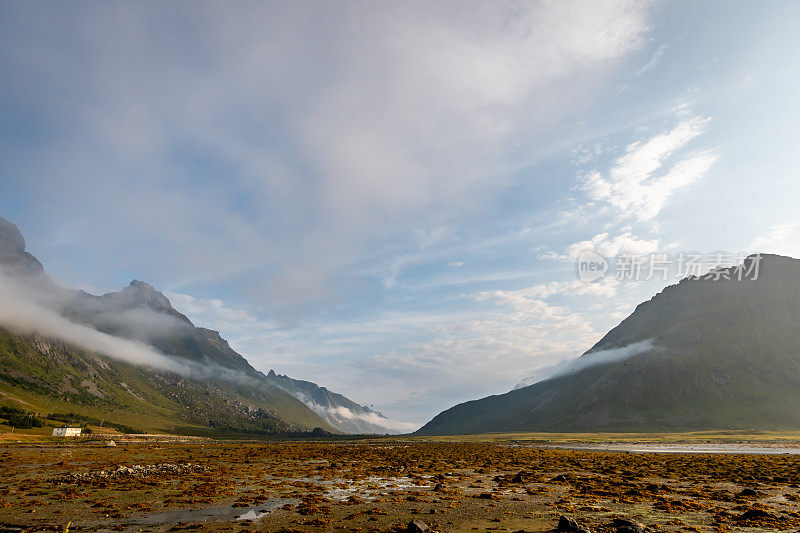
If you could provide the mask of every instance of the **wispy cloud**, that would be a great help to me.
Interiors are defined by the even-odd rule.
[[[534,285],[523,289],[508,291],[489,291],[480,293],[479,297],[483,299],[495,299],[508,303],[523,299],[546,299],[555,295],[580,296],[597,296],[608,297],[616,295],[618,281],[612,278],[608,278],[596,283],[586,283],[580,280],[558,281]]]
[[[28,4],[7,12],[6,22],[19,30],[2,32],[4,48],[20,51],[2,63],[18,95],[48,119],[49,140],[34,165],[28,165],[23,185],[39,191],[33,208],[68,240],[81,243],[90,263],[134,270],[159,285],[178,286],[236,277],[248,285],[241,296],[274,306],[302,307],[335,299],[347,280],[345,269],[388,233],[414,238],[415,229],[443,227],[455,217],[475,211],[510,182],[504,167],[511,139],[538,135],[570,114],[577,100],[591,97],[569,88],[596,85],[594,71],[639,48],[648,29],[648,4],[609,0],[596,4],[573,2],[467,4],[413,2],[396,4],[247,3],[234,10],[207,1],[166,11],[149,4],[109,3],[83,10]],[[128,243],[140,243],[148,252],[133,250]],[[55,27],[44,22],[54,16],[61,22]]]
[[[171,291],[165,291],[165,295],[176,309],[191,317],[196,326],[232,332],[245,330],[256,325],[262,331],[274,327],[260,318],[251,311],[229,307],[220,298],[204,298]]]
[[[646,64],[645,64],[637,70],[634,76],[639,77],[658,66],[662,59],[662,58],[668,47],[668,44],[661,44],[658,48],[652,55]]]
[[[624,360],[639,354],[646,353],[654,348],[653,340],[649,339],[631,344],[623,347],[597,351],[564,360],[553,366],[539,369],[535,375],[524,379],[514,387],[514,390],[532,385],[545,380],[579,372],[592,367]]]
[[[773,253],[800,257],[800,245],[798,245],[798,227],[800,223],[794,222],[789,222],[773,225],[764,235],[757,237],[750,243],[749,250],[755,253]]]
[[[608,233],[604,233],[598,234],[588,240],[577,242],[568,246],[566,250],[566,257],[572,261],[576,261],[580,253],[586,250],[591,250],[599,254],[604,257],[611,257],[619,255],[628,255],[635,256],[649,254],[658,251],[659,247],[659,240],[655,239],[646,239],[638,237],[629,232],[614,237],[610,237]]]
[[[683,119],[671,130],[646,139],[635,141],[627,146],[624,154],[614,161],[613,165],[606,174],[596,170],[588,173],[583,179],[583,186],[590,199],[607,203],[621,220],[629,218],[640,221],[650,220],[656,217],[672,195],[703,177],[717,158],[716,154],[709,150],[695,151],[685,155],[664,172],[659,172],[672,156],[705,131],[710,119],[690,116]]]

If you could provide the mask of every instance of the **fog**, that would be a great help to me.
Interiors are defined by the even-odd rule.
[[[376,426],[383,429],[385,433],[404,433],[413,431],[420,426],[416,424],[389,419],[375,412],[358,413],[344,406],[332,407],[320,405],[306,395],[298,392],[293,395],[301,401],[323,419],[335,426],[343,422],[352,424],[353,432],[377,433],[381,432],[373,428],[369,430],[365,424]]]
[[[135,365],[184,374],[190,373],[191,369],[159,352],[142,342],[121,338],[101,332],[91,327],[73,322],[58,313],[59,304],[64,302],[68,292],[57,289],[45,290],[46,280],[40,280],[27,282],[10,276],[5,272],[0,271],[0,325],[22,334],[35,335],[58,339],[91,352],[98,352],[113,359],[119,360]]]
[[[617,362],[648,351],[654,347],[652,339],[647,339],[623,347],[587,353],[582,356],[564,361],[552,366],[540,369],[536,375],[524,379],[513,388],[514,390],[526,387],[542,381],[582,371],[588,368],[608,363]]]

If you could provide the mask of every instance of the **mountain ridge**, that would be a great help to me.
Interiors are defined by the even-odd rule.
[[[168,427],[184,427],[185,431],[215,431],[262,434],[311,430],[346,431],[353,425],[343,424],[338,428],[314,410],[313,402],[301,401],[290,387],[279,387],[234,350],[218,331],[195,326],[189,318],[174,308],[166,296],[148,283],[135,279],[119,291],[98,295],[58,287],[46,274],[40,262],[25,250],[25,241],[18,227],[0,217],[0,279],[10,291],[0,295],[12,308],[14,293],[21,305],[66,319],[69,323],[103,335],[104,347],[117,338],[134,342],[133,349],[150,347],[177,364],[179,368],[159,369],[99,355],[97,350],[73,345],[33,328],[26,334],[0,324],[0,402],[4,398],[39,406],[50,412],[72,410],[98,415],[135,427],[137,422],[151,429],[164,430]],[[357,405],[340,394],[337,407]],[[370,433],[376,432],[380,426],[364,428]]]
[[[420,435],[476,433],[503,431],[669,431],[711,429],[784,429],[800,427],[800,259],[762,253],[758,279],[736,279],[737,270],[717,271],[701,277],[687,278],[665,288],[650,299],[639,304],[632,313],[577,359],[589,360],[602,351],[621,348],[650,339],[653,346],[649,350],[618,361],[590,366],[570,374],[553,377],[510,392],[462,403],[440,413],[418,431]]]

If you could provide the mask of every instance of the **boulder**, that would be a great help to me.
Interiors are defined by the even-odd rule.
[[[425,533],[430,531],[430,527],[425,523],[419,520],[412,520],[408,525],[406,529],[407,533]]]
[[[573,519],[563,515],[561,515],[558,523],[557,530],[561,532],[573,532],[577,530],[578,526],[577,522]]]
[[[577,521],[564,515],[559,517],[559,522],[557,528],[558,532],[573,533],[592,533],[590,529],[577,523]]]
[[[629,519],[622,519],[618,518],[613,520],[613,525],[616,529],[617,533],[644,533],[646,529],[645,525],[637,521]]]

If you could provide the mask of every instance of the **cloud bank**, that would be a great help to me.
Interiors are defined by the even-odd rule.
[[[305,394],[298,392],[291,393],[319,416],[333,426],[347,431],[351,433],[389,433],[394,434],[411,432],[419,428],[419,424],[409,423],[390,419],[375,412],[356,412],[344,406],[336,407],[321,405]]]
[[[525,378],[511,390],[514,390],[532,385],[546,380],[579,372],[592,367],[624,360],[636,355],[648,352],[654,347],[652,340],[648,339],[631,344],[623,347],[587,353],[580,357],[564,361],[556,365],[539,370],[536,376]]]
[[[125,339],[104,333],[85,325],[75,323],[62,316],[50,305],[54,297],[25,284],[0,272],[0,326],[6,327],[22,334],[37,335],[58,339],[91,352],[98,352],[108,357],[135,365],[187,375],[194,372],[186,366],[168,357],[142,342]]]

